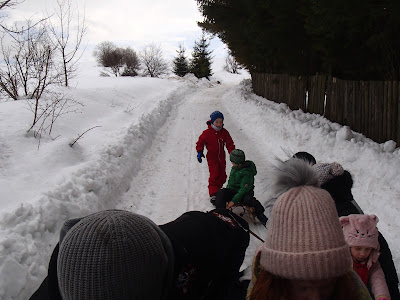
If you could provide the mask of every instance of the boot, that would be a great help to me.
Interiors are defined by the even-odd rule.
[[[268,219],[262,212],[261,214],[257,214],[256,216],[263,225],[266,226],[266,224],[268,220]]]

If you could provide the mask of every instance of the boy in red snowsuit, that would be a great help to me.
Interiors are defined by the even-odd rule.
[[[208,186],[209,190],[210,200],[211,202],[215,201],[216,196],[215,195],[218,190],[223,186],[227,178],[226,172],[225,145],[230,154],[235,148],[234,143],[228,131],[223,126],[224,115],[219,111],[214,111],[210,116],[210,120],[207,121],[208,129],[204,130],[200,136],[196,144],[197,158],[200,164],[202,161],[204,146],[207,148],[207,154],[206,156],[210,173]]]

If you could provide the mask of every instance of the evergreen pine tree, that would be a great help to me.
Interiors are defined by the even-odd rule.
[[[205,77],[208,79],[212,75],[211,68],[211,53],[213,52],[208,50],[209,44],[206,39],[204,31],[200,40],[195,42],[195,44],[192,55],[192,59],[190,63],[190,72],[194,74],[197,78],[201,78]]]
[[[185,49],[183,45],[181,43],[179,46],[179,50],[177,50],[178,55],[174,58],[173,63],[173,73],[181,77],[185,76],[188,72],[189,74],[189,67],[187,58],[185,56]]]
[[[216,35],[225,43],[238,63],[244,66],[251,73],[272,73],[298,75],[312,75],[316,73],[327,73],[342,79],[357,80],[398,80],[400,76],[400,20],[398,16],[400,12],[400,0],[335,0],[283,0],[279,1],[265,0],[196,0],[204,19],[198,25],[208,32]]]

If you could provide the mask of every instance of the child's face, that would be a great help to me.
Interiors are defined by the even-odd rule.
[[[233,167],[236,168],[237,168],[241,165],[236,164],[232,162],[231,162]]]
[[[359,246],[355,246],[357,247],[350,247],[351,254],[353,258],[354,259],[359,263],[366,263],[371,253],[372,249],[371,247]]]
[[[223,124],[223,119],[221,118],[219,118],[215,120],[213,124],[215,126],[219,128],[222,128]]]

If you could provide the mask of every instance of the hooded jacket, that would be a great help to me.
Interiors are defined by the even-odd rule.
[[[200,136],[196,144],[196,152],[203,151],[205,146],[207,149],[207,155],[206,153],[207,160],[214,160],[225,161],[225,152],[224,147],[225,145],[229,153],[235,149],[234,143],[228,131],[224,128],[218,131],[214,130],[211,126],[211,121],[207,121],[208,129],[204,130]]]
[[[353,267],[354,269],[366,285],[370,284],[373,293],[376,299],[383,296],[389,298],[390,295],[383,271],[378,261],[380,254],[380,246],[378,240],[379,233],[376,225],[379,220],[376,215],[372,215],[352,214],[352,215],[340,217],[340,222],[342,226],[346,242],[348,243],[350,247],[363,246],[372,248],[368,261],[364,264],[359,264],[353,257]]]
[[[242,263],[250,240],[247,222],[227,209],[215,209],[208,213],[196,211],[188,212],[171,222],[160,226],[161,230],[169,237],[173,246],[175,255],[174,279],[168,300],[189,300],[205,299],[214,300],[233,299],[229,294],[235,277],[239,275],[239,270]]]
[[[344,216],[363,213],[354,200],[352,192],[353,181],[352,176],[346,169],[341,176],[336,176],[332,179],[321,185],[321,187],[329,192],[334,200],[339,217]],[[385,275],[386,281],[392,300],[400,300],[400,292],[398,287],[399,281],[397,274],[396,268],[394,264],[391,251],[388,244],[383,235],[379,232],[378,240],[380,245],[380,250],[381,254],[379,257],[379,262]]]
[[[231,189],[237,192],[235,196],[233,197],[232,201],[236,204],[242,201],[243,198],[246,194],[250,193],[254,194],[254,177],[257,173],[256,167],[253,161],[247,160],[241,168],[236,167],[232,167],[229,178],[227,186],[228,189]]]

